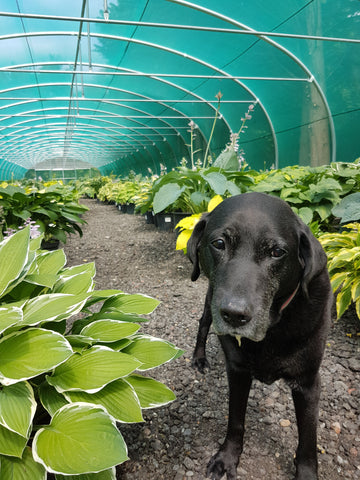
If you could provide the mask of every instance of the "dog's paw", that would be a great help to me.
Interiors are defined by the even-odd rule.
[[[220,451],[214,456],[213,456],[208,464],[206,473],[208,478],[212,480],[220,480],[226,473],[227,477],[226,476],[227,480],[236,480],[237,476],[237,462],[235,462],[226,458],[227,457],[225,453]]]
[[[199,358],[194,356],[192,360],[192,367],[197,370],[201,373],[203,374],[205,373],[205,369],[210,369],[210,365],[206,358],[207,357],[199,357]]]

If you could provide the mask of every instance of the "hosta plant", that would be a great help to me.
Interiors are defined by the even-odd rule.
[[[115,479],[115,466],[127,460],[127,446],[115,422],[143,422],[142,409],[164,405],[176,398],[170,389],[142,373],[177,357],[182,353],[177,347],[163,340],[139,333],[141,323],[147,320],[142,315],[151,313],[158,305],[158,300],[138,294],[130,295],[117,290],[95,291],[94,286],[95,267],[93,263],[68,268],[63,250],[47,252],[40,249],[41,237],[31,240],[28,227],[0,242],[0,479],[35,480],[45,479],[50,471],[59,480],[75,475],[78,480]]]
[[[360,321],[360,222],[344,225],[342,233],[330,233],[319,236],[319,239],[328,256],[328,265],[333,291],[337,293],[336,303],[337,315],[339,319],[350,305],[353,301],[355,303],[357,315]]]
[[[78,233],[81,237],[82,231],[80,225],[87,223],[82,219],[82,215],[89,209],[78,203],[78,193],[75,187],[69,185],[65,186],[58,183],[42,186],[23,187],[19,185],[8,185],[0,187],[0,205],[1,209],[0,216],[1,223],[0,240],[7,231],[17,230],[23,223],[29,219],[36,222],[46,241],[55,238],[65,243],[67,239],[67,234]]]

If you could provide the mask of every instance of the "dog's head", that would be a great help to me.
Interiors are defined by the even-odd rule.
[[[275,197],[259,193],[248,193],[226,199],[210,213],[203,216],[196,226],[187,246],[188,255],[193,265],[192,280],[197,280],[201,269],[209,280],[213,293],[211,305],[214,329],[219,334],[227,334],[246,337],[256,342],[264,339],[269,328],[280,319],[282,312],[296,295],[307,297],[310,283],[326,268],[326,256],[320,244],[315,238],[308,227],[296,216],[285,202]]]

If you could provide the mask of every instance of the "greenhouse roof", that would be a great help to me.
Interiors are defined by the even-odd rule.
[[[359,130],[360,120],[360,5],[358,0],[281,0],[277,2],[232,0],[202,0],[191,2],[183,0],[30,0],[0,0],[0,179],[12,175],[20,178],[28,169],[48,168],[83,168],[84,164],[99,168],[102,173],[158,172],[161,164],[171,169],[190,156],[190,120],[196,124],[195,148],[204,151],[208,140],[213,155],[217,155],[229,140],[230,134],[238,131],[250,105],[255,106],[240,137],[240,145],[250,166],[258,169],[291,165],[319,165],[335,161],[354,161],[360,154]],[[219,113],[212,137],[211,133],[219,106]]]

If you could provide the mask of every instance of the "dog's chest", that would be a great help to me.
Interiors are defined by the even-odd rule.
[[[258,344],[255,349],[248,348],[244,345],[242,348],[243,352],[243,359],[244,365],[251,373],[252,377],[266,384],[271,384],[281,378],[289,381],[299,376],[300,372],[296,361],[294,363],[294,357],[284,356],[278,353],[275,349],[269,347],[259,348]]]

